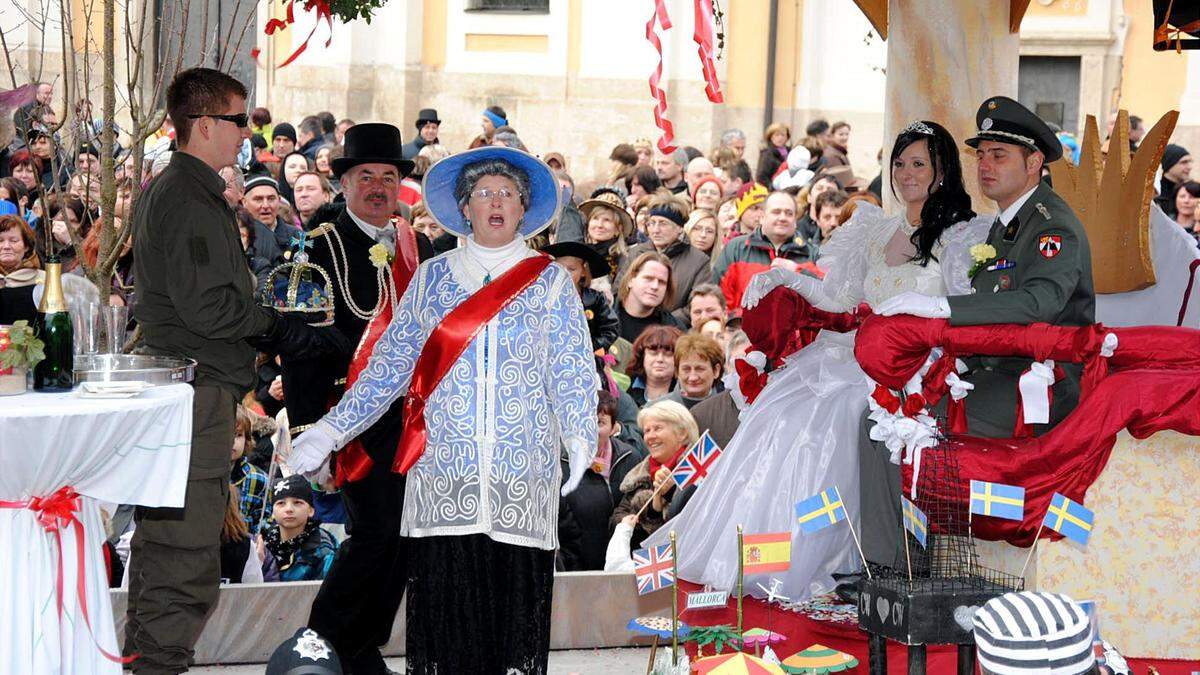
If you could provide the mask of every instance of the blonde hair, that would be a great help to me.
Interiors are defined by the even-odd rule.
[[[243,436],[246,440],[246,446],[245,451],[248,452],[252,448],[253,438],[254,419],[248,409],[239,403],[236,408],[235,419],[235,436]]]
[[[644,427],[647,421],[654,419],[674,427],[685,435],[684,447],[689,447],[696,442],[699,437],[698,425],[689,410],[680,403],[673,401],[658,401],[642,409],[638,414],[637,421],[639,427]]]
[[[710,258],[710,267],[716,262],[724,247],[724,239],[720,229],[720,225],[715,213],[707,209],[701,208],[695,208],[691,213],[684,228],[685,233],[689,238],[690,243],[692,230],[696,225],[705,220],[712,219],[715,231],[714,240],[711,250],[707,252]]]
[[[678,212],[686,222],[693,208],[691,201],[686,197],[681,194],[676,194],[665,188],[660,188],[648,197],[650,198],[645,207],[652,209],[659,208],[665,208]]]
[[[764,148],[770,149],[771,145],[771,137],[776,133],[783,132],[787,137],[787,139],[790,143],[791,137],[791,132],[790,128],[787,124],[779,122],[770,124],[766,129],[763,136]]]

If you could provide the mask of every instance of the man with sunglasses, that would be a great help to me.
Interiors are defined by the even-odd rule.
[[[349,352],[352,345],[334,329],[312,329],[296,316],[285,316],[257,305],[253,296],[255,281],[244,256],[234,213],[223,196],[226,186],[218,171],[233,164],[247,135],[246,88],[235,79],[214,69],[196,68],[180,72],[167,89],[167,112],[175,126],[178,148],[166,169],[142,192],[133,214],[135,261],[139,301],[133,312],[142,327],[147,353],[196,359],[192,435],[187,485],[183,508],[138,508],[132,541],[125,652],[140,655],[133,663],[134,673],[184,673],[208,613],[217,601],[220,574],[219,537],[228,499],[230,466],[229,445],[233,437],[236,404],[255,383],[255,344],[276,352],[299,355]]]

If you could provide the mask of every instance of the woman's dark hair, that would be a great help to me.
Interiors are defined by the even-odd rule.
[[[98,212],[88,207],[82,200],[75,196],[59,194],[52,194],[48,200],[47,209],[48,220],[52,220],[64,210],[70,210],[80,224],[79,235],[84,240],[90,232],[94,223],[98,220],[99,216]]]
[[[653,324],[646,327],[634,342],[632,348],[632,359],[626,370],[630,378],[645,377],[644,360],[645,352],[649,349],[669,349],[673,352],[676,341],[684,334],[677,327]]]
[[[247,233],[246,251],[250,251],[254,249],[256,238],[256,231],[254,218],[247,209],[239,206],[236,213],[239,229],[245,229]]]
[[[631,191],[634,180],[640,185],[647,194],[652,194],[662,186],[661,180],[658,177],[653,168],[643,165],[639,165],[631,172],[627,176],[625,180],[625,185],[627,193]]]
[[[1179,191],[1186,189],[1192,197],[1200,199],[1200,182],[1189,180],[1178,185],[1172,197],[1172,208],[1174,205],[1174,199],[1177,198]]]
[[[897,136],[887,167],[892,193],[897,196],[891,174],[893,164],[906,148],[916,142],[926,140],[934,179],[929,188],[929,196],[922,208],[920,225],[910,238],[917,251],[912,260],[922,266],[935,259],[933,248],[945,230],[956,223],[970,219],[976,215],[971,206],[971,198],[964,187],[961,165],[955,140],[945,128],[935,122],[923,121],[909,126]]]

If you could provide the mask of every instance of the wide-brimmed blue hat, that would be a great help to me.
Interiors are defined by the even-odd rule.
[[[561,195],[557,181],[548,165],[529,153],[507,147],[487,146],[452,155],[437,162],[426,172],[423,183],[423,197],[430,215],[446,230],[457,236],[465,237],[471,232],[453,192],[460,175],[469,166],[489,160],[501,160],[526,173],[530,182],[529,204],[518,232],[524,238],[528,239],[545,229],[558,217],[561,206]]]

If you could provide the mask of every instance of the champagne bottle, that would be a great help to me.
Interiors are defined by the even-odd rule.
[[[72,390],[73,382],[73,329],[62,287],[62,266],[57,256],[50,256],[46,264],[44,288],[35,322],[36,335],[44,344],[45,358],[35,366],[33,388],[38,391],[55,392]]]

